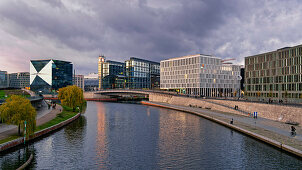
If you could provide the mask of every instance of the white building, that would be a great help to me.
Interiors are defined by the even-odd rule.
[[[238,96],[240,93],[240,82],[241,78],[240,73],[240,65],[223,64],[222,59],[213,56],[198,54],[194,55],[186,56],[164,60],[160,62],[160,85],[161,89],[174,90],[180,93],[199,96],[215,97],[224,96],[230,97],[233,96]]]
[[[84,82],[84,75],[74,75],[73,78],[73,85],[75,85],[80,88],[84,90],[84,85],[85,87]]]

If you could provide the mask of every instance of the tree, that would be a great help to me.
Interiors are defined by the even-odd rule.
[[[1,106],[0,107],[0,116],[2,121],[8,124],[13,124],[18,126],[18,134],[21,135],[21,131],[20,133],[21,127],[24,131],[24,123],[26,120],[26,137],[29,137],[30,134],[34,133],[36,122],[35,117],[36,119],[36,111],[34,107],[31,104],[29,100],[21,96],[15,95],[10,96],[12,97],[7,98],[5,103]]]
[[[78,107],[82,107],[85,102],[82,89],[74,85],[73,86],[69,86],[62,88],[59,89],[59,93],[58,96],[59,100],[61,100],[62,105],[64,105],[73,108],[74,112],[77,106]]]

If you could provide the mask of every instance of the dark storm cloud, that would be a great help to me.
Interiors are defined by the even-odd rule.
[[[239,62],[246,56],[302,42],[302,34],[300,30],[302,21],[300,17],[302,13],[301,4],[297,1],[281,1],[274,0],[270,1],[226,0],[135,0],[108,0],[104,1],[94,0],[83,1],[77,0],[57,0],[49,1],[45,0],[7,1],[0,2],[0,37],[0,45],[4,44],[2,48],[6,56],[16,57],[23,52],[36,58],[53,57],[72,61],[82,73],[96,71],[97,56],[101,53],[107,55],[110,59],[123,61],[132,56],[158,61],[168,58],[199,53],[210,54],[222,57],[237,57]],[[10,52],[10,46],[20,49],[19,53]],[[4,55],[0,56],[4,60]],[[6,57],[5,61],[9,62]]]

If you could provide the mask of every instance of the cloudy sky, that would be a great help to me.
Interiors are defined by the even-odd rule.
[[[237,58],[236,63],[243,64],[243,57],[277,49],[282,47],[302,44],[302,2],[298,0],[184,0],[0,0],[0,70],[6,70],[10,72],[29,71],[29,59],[59,59],[72,61],[78,73],[85,74],[92,72],[97,72],[97,58],[99,54],[104,54],[109,60],[125,61],[131,56],[157,61],[169,58],[200,53],[213,55],[223,58]]]

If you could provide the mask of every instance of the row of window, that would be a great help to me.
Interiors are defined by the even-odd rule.
[[[300,56],[302,55],[302,47],[298,47],[296,48],[292,48],[288,50],[280,51],[281,52],[276,51],[265,54],[262,54],[250,57],[245,58],[245,61],[246,65],[249,64],[260,63],[262,62],[273,61],[277,59],[281,59],[293,57]]]
[[[249,92],[244,94],[246,95],[244,96],[254,97],[258,97],[262,98],[260,97],[273,98],[277,98],[279,97],[279,93],[272,93],[274,92],[266,93],[261,92],[253,93]],[[298,98],[302,99],[302,93],[288,93],[282,92],[284,93],[280,93],[280,98],[294,98],[298,99]]]
[[[251,71],[258,70],[269,69],[279,67],[295,66],[300,65],[302,64],[302,56],[298,57],[292,58],[281,60],[268,62],[253,64],[246,64],[246,71]]]
[[[227,88],[238,89],[239,87],[238,85],[230,84],[218,84],[202,83],[198,83],[200,84],[194,83],[187,83],[185,84],[161,84],[160,87],[163,88],[195,88],[193,87],[200,88]]]
[[[275,84],[259,85],[246,85],[245,88],[246,86],[246,91],[302,91],[302,83],[294,83],[292,84]]]
[[[268,77],[254,78],[250,78],[246,79],[246,84],[257,84],[274,83],[283,83],[298,82],[302,82],[302,74],[299,74],[295,75],[290,75],[282,76]]]

